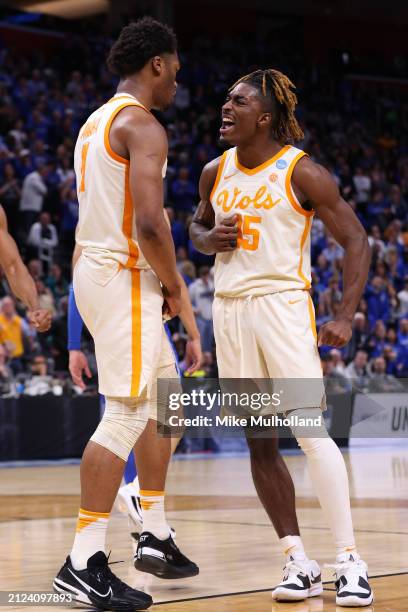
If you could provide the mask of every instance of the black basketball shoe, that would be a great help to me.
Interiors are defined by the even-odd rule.
[[[135,590],[120,580],[110,569],[108,565],[108,557],[100,550],[87,561],[87,569],[81,570],[74,570],[69,555],[65,563],[54,580],[53,584],[54,590],[60,593],[70,593],[76,601],[97,607],[98,609],[128,612],[148,609],[153,603],[151,596],[143,592]]]
[[[186,578],[194,576],[198,574],[199,570],[198,566],[181,553],[175,542],[171,536],[167,539],[163,541],[157,538],[149,532],[144,532],[140,535],[134,562],[135,568],[140,571],[152,574],[157,577],[165,579],[171,579]]]

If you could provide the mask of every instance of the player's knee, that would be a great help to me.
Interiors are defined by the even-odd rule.
[[[106,397],[105,411],[103,417],[91,439],[122,459],[126,461],[137,440],[145,428],[149,415],[149,404],[147,400],[141,400],[138,398],[118,398]]]

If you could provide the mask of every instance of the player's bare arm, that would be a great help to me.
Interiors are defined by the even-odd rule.
[[[343,294],[339,312],[335,320],[324,325],[320,328],[318,341],[319,345],[328,345],[341,347],[348,343],[352,334],[352,321],[367,280],[371,256],[371,252],[365,231],[352,209],[341,196],[337,186],[330,174],[325,168],[306,157],[299,161],[294,170],[292,181],[294,189],[301,202],[308,201],[337,241],[344,249],[343,276]]]
[[[39,308],[37,291],[34,281],[28,271],[22,260],[15,242],[11,235],[8,232],[7,220],[4,211],[0,205],[0,263],[5,273],[7,280],[14,295],[23,302],[25,306],[29,309],[28,315],[31,322],[38,331],[43,332],[49,330],[51,323],[51,314],[48,310]]]
[[[216,178],[220,161],[219,157],[206,165],[202,172],[199,185],[200,201],[190,226],[190,237],[196,249],[201,252],[210,255],[219,252],[227,252],[235,250],[237,245],[238,230],[237,225],[237,215],[233,215],[223,220],[222,224],[215,225],[215,215],[210,201],[210,197]]]
[[[111,143],[113,147],[118,140],[124,143],[130,163],[130,187],[133,203],[136,213],[136,223],[138,240],[144,255],[164,286],[164,293],[171,317],[179,313],[180,306],[180,281],[176,266],[176,260],[174,246],[170,230],[165,220],[163,205],[164,200],[162,170],[167,157],[167,137],[164,129],[153,116],[138,108],[128,107],[121,112],[111,128]]]

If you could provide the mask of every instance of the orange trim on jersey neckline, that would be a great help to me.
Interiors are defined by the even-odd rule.
[[[139,391],[142,363],[141,332],[141,287],[140,270],[134,267],[131,271],[131,319],[132,323],[131,334],[131,353],[132,357],[131,362],[132,369],[130,394],[132,398],[139,395]]]
[[[253,175],[263,170],[276,161],[286,153],[291,147],[291,145],[285,145],[282,149],[271,158],[260,165],[252,169],[247,168],[239,163],[237,151],[236,149],[235,154],[235,164],[238,169],[239,170],[248,175]]]
[[[110,131],[112,122],[120,111],[129,106],[133,106],[138,107],[142,109],[146,112],[150,114],[150,112],[141,104],[137,102],[128,101],[127,103],[122,104],[114,110],[107,123],[105,127],[104,134],[104,140],[105,148],[109,156],[118,162],[124,164],[128,165],[130,163],[129,160],[121,156],[114,151],[111,147],[109,139]]]
[[[292,176],[295,166],[299,160],[308,154],[303,151],[301,151],[292,161],[287,172],[285,182],[285,186],[286,194],[287,198],[294,209],[298,212],[304,216],[308,217],[312,217],[314,215],[314,211],[308,211],[302,208],[297,199],[293,191],[291,184],[291,180]]]
[[[215,181],[210,194],[210,202],[211,202],[217,188],[221,179],[227,155],[227,151],[225,151],[221,157]]]
[[[308,293],[308,305],[310,321],[312,330],[315,340],[317,340],[317,334],[315,318],[313,302],[310,293]]]
[[[311,284],[309,280],[305,277],[302,270],[303,262],[303,249],[311,227],[311,217],[307,216],[305,219],[305,226],[301,237],[300,246],[300,258],[297,272],[299,277],[305,284],[304,290],[310,289]]]

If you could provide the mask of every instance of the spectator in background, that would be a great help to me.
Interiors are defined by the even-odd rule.
[[[57,304],[58,304],[61,299],[68,294],[69,290],[69,285],[67,281],[63,276],[61,267],[57,264],[53,264],[50,269],[50,272],[48,276],[45,281],[45,285],[50,289]]]
[[[399,328],[399,330],[397,334],[398,345],[402,347],[408,351],[408,318],[405,318],[400,321]]]
[[[375,324],[371,335],[368,341],[367,346],[371,357],[375,357],[381,355],[384,349],[386,342],[387,330],[385,325],[383,321],[379,319]]]
[[[376,275],[366,289],[366,297],[368,309],[368,320],[371,328],[377,320],[387,321],[390,316],[391,306],[386,284],[383,279],[382,279]]]
[[[351,390],[351,383],[346,375],[336,371],[333,358],[329,352],[323,356],[321,360],[326,394],[331,395],[341,394]]]
[[[172,200],[174,204],[174,208],[185,216],[193,211],[196,204],[196,197],[197,191],[194,184],[189,177],[189,169],[186,167],[181,167],[178,173],[178,177],[174,180],[171,191]]]
[[[185,247],[187,241],[186,228],[184,224],[180,221],[176,219],[174,209],[170,207],[166,207],[166,209],[170,223],[172,235],[176,252],[179,247]]]
[[[355,197],[357,204],[364,204],[368,201],[371,189],[371,179],[369,175],[363,171],[362,167],[356,167],[355,174],[353,177],[353,183],[356,194]]]
[[[335,240],[332,236],[327,236],[327,247],[323,249],[322,254],[328,262],[332,264],[336,261],[343,258],[343,254],[344,252],[342,248]]]
[[[11,384],[13,380],[13,374],[11,370],[7,364],[8,357],[8,353],[4,344],[0,344],[0,395],[5,395],[11,393]]]
[[[212,307],[214,296],[214,283],[210,273],[209,267],[204,266],[199,269],[198,278],[189,285],[189,292],[201,338],[203,352],[211,352],[213,341],[213,332]]]
[[[20,210],[22,214],[22,224],[26,234],[29,230],[42,210],[45,196],[47,193],[47,189],[45,181],[48,171],[47,166],[40,166],[38,169],[32,172],[25,177],[23,184],[20,202]]]
[[[61,244],[65,258],[71,258],[75,244],[75,229],[78,222],[79,212],[79,204],[75,187],[69,187],[71,188],[61,190],[62,221],[61,222]]]
[[[182,262],[181,262],[178,268],[187,286],[188,286],[195,280],[196,276],[196,270],[194,265],[191,261],[187,260]]]
[[[345,370],[345,374],[349,379],[354,389],[358,391],[363,392],[367,390],[369,381],[368,371],[367,367],[368,361],[368,356],[366,351],[358,350],[352,362],[347,366]]]
[[[399,304],[399,308],[398,315],[400,317],[405,317],[408,313],[408,277],[405,277],[404,282],[403,288],[402,290],[398,292],[397,296]]]
[[[4,176],[2,184],[0,188],[0,201],[5,211],[7,219],[9,231],[15,240],[17,237],[18,215],[19,204],[21,196],[21,190],[20,185],[15,173],[14,166],[10,163],[6,163],[4,167]]]
[[[48,212],[42,212],[39,217],[39,221],[35,222],[31,227],[28,236],[27,243],[32,249],[32,256],[37,257],[42,262],[50,266],[52,263],[54,255],[54,250],[58,245],[58,236],[56,228],[51,222],[51,218]]]
[[[0,343],[6,345],[10,358],[9,365],[15,376],[23,371],[23,365],[22,358],[24,354],[24,335],[28,333],[28,325],[26,321],[17,315],[13,298],[10,295],[2,299],[0,309]]]
[[[55,303],[53,295],[51,291],[45,284],[42,280],[37,280],[35,284],[37,289],[38,295],[39,308],[46,309],[50,311],[53,317],[56,315],[56,310]]]
[[[386,374],[386,362],[384,357],[380,356],[375,358],[371,365],[371,379],[369,383],[369,391],[373,393],[385,393],[402,391],[404,388],[400,381],[391,374]]]
[[[33,259],[29,261],[27,266],[30,274],[34,280],[35,282],[39,280],[42,280],[43,276],[43,269],[42,262],[37,259]]]

